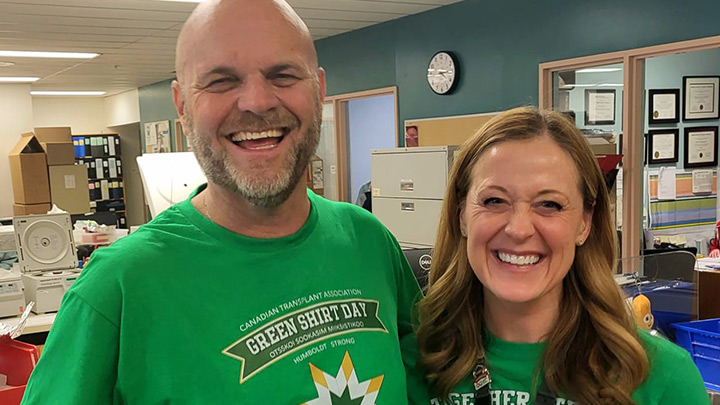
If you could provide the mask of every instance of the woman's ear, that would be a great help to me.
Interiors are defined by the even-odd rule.
[[[594,210],[591,209],[590,211],[584,213],[582,220],[581,228],[576,244],[579,246],[583,245],[587,239],[591,229],[592,223],[592,219]]]

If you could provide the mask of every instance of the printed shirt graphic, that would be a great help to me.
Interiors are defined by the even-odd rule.
[[[375,331],[388,332],[377,315],[379,306],[377,301],[354,299],[348,300],[324,302],[291,313],[275,320],[250,334],[244,336],[222,352],[243,362],[240,379],[242,383],[267,366],[301,349],[328,338],[356,331]]]
[[[302,404],[306,405],[374,405],[383,381],[383,374],[362,382],[359,381],[349,353],[345,352],[344,358],[336,376],[333,376],[319,369],[310,362],[310,366],[313,380],[318,394],[317,398]]]
[[[277,239],[254,239],[235,234],[208,221],[187,201],[169,209],[131,235],[96,253],[71,290],[67,293],[40,360],[28,386],[25,404],[43,404],[44,398],[54,398],[58,403],[91,404],[99,403],[178,404],[240,403],[245,404],[380,404],[401,405],[407,403],[406,377],[399,340],[411,337],[410,314],[421,292],[393,236],[367,211],[351,205],[331,202],[309,193],[312,207],[307,223],[294,235]]]
[[[650,360],[650,372],[645,382],[631,396],[638,404],[649,405],[680,404],[709,404],[709,399],[700,374],[686,351],[664,339],[652,336],[643,331],[639,331],[641,339]],[[486,351],[492,380],[490,400],[491,405],[534,405],[537,389],[541,382],[537,380],[538,373],[537,369],[546,343],[537,343],[533,344],[508,342],[489,335]],[[421,389],[409,389],[410,404],[437,405],[474,405],[474,390],[470,375],[452,391],[448,399],[444,401]],[[559,395],[553,404],[557,405],[577,405],[577,402]]]

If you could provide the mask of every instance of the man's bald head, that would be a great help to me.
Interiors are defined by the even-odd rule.
[[[182,84],[185,78],[187,63],[192,53],[202,47],[210,47],[214,45],[203,40],[205,36],[213,37],[213,31],[220,31],[225,35],[237,35],[250,36],[257,32],[258,25],[271,29],[284,31],[286,39],[291,40],[288,36],[293,36],[301,48],[299,51],[305,53],[311,68],[317,68],[317,56],[312,38],[306,25],[288,3],[283,0],[209,0],[198,5],[191,14],[185,23],[178,38],[176,49],[176,60],[175,67],[178,81]]]

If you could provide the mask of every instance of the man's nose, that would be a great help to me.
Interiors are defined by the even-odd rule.
[[[514,207],[509,213],[509,217],[505,229],[506,234],[515,240],[521,241],[525,240],[533,235],[535,231],[531,210],[527,207]]]
[[[261,115],[275,108],[280,104],[274,86],[262,77],[248,77],[246,81],[241,88],[240,94],[237,100],[238,110],[250,112]]]

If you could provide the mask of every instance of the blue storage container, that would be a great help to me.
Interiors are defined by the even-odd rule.
[[[720,319],[710,319],[697,321],[678,323],[672,325],[676,330],[676,343],[687,350],[691,355],[703,378],[707,387],[716,390],[720,390]]]

